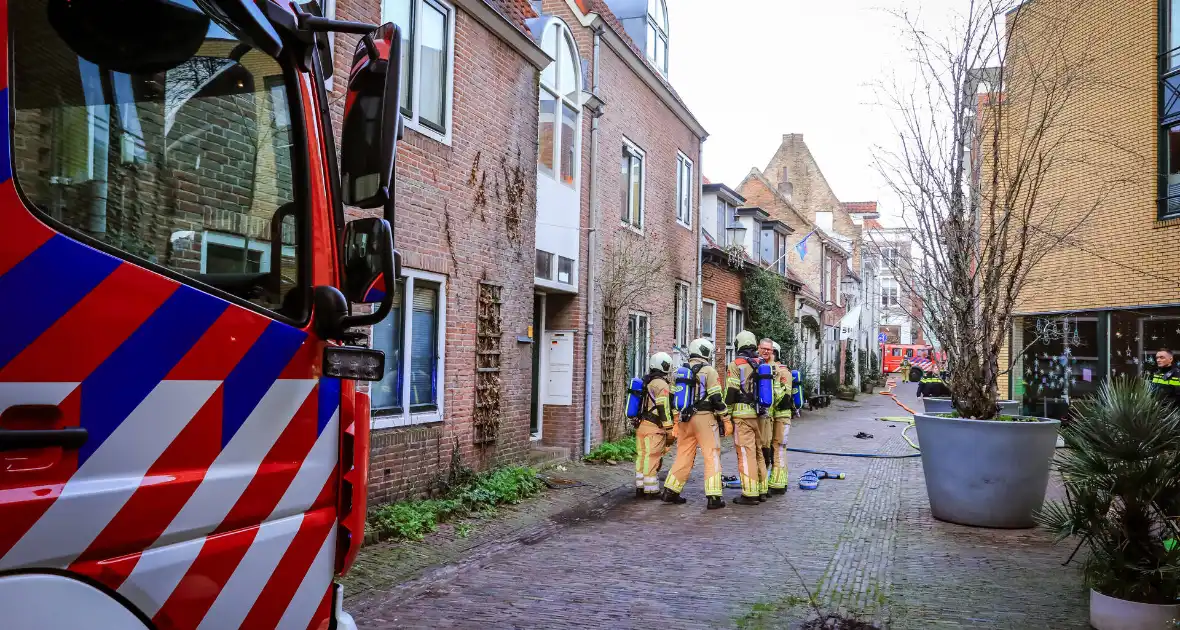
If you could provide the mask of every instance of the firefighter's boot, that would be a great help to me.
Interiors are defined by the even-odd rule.
[[[680,493],[664,487],[661,499],[665,502],[673,504],[683,504],[687,502],[687,499],[681,497]]]
[[[761,502],[758,497],[748,497],[743,495],[733,500],[734,503],[740,505],[759,505]]]
[[[775,419],[775,434],[773,440],[773,459],[770,477],[770,491],[771,495],[784,494],[789,483],[786,452],[787,444],[787,438],[790,428],[789,418]]]
[[[710,510],[724,508],[726,504],[721,498],[720,496],[708,496],[707,509]]]

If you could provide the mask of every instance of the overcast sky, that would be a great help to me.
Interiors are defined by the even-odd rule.
[[[879,106],[875,83],[896,73],[905,78],[913,67],[899,37],[898,20],[886,11],[918,7],[933,26],[946,23],[948,9],[958,3],[948,0],[667,0],[670,17],[670,80],[710,135],[704,149],[702,173],[712,181],[736,187],[752,167],[764,168],[786,133],[802,133],[830,185],[841,201],[879,201],[890,215],[897,209],[871,162],[874,145],[892,146],[894,137],[890,112]]]

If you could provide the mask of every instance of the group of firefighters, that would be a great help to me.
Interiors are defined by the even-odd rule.
[[[760,340],[750,331],[741,331],[735,338],[736,357],[727,367],[724,381],[712,365],[714,348],[710,339],[696,339],[688,345],[691,384],[677,383],[673,376],[676,368],[669,353],[659,352],[650,358],[648,375],[643,379],[646,400],[641,412],[632,420],[636,425],[636,498],[659,499],[674,505],[688,502],[681,494],[695,464],[698,447],[703,455],[707,509],[717,509],[726,506],[722,498],[721,437],[733,435],[742,495],[733,502],[743,505],[756,505],[786,491],[788,483],[786,445],[792,418],[796,411],[795,384],[791,370],[781,362],[781,347],[769,338]],[[769,365],[773,392],[773,402],[767,406],[757,391],[760,365]],[[662,459],[674,443],[679,443],[675,460],[660,491],[658,475]],[[683,410],[672,404],[679,387],[690,387],[692,396]]]

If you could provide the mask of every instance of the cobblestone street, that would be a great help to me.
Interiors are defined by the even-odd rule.
[[[1054,546],[1042,531],[977,530],[938,522],[930,517],[919,458],[879,459],[792,453],[789,462],[792,481],[805,469],[822,467],[847,472],[846,480],[822,480],[817,491],[792,490],[755,508],[731,504],[718,512],[705,512],[699,465],[684,494],[691,502],[682,506],[628,501],[596,518],[556,530],[551,535],[486,558],[442,576],[406,597],[373,593],[348,603],[361,628],[545,628],[568,627],[623,628],[791,628],[808,617],[807,589],[826,610],[842,610],[896,629],[977,627],[1028,629],[1086,628],[1086,593],[1076,569],[1060,567],[1072,547]],[[886,396],[861,394],[855,403],[836,401],[829,408],[808,413],[791,429],[790,446],[817,450],[905,455],[914,452],[901,436],[905,424],[875,420],[905,413]],[[734,472],[736,458],[727,442],[722,465],[726,474]],[[901,398],[913,407],[913,384],[902,388]],[[853,437],[860,431],[875,435],[871,440]],[[727,489],[727,501],[738,493]]]

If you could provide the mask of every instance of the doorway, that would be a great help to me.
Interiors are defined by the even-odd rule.
[[[541,392],[542,384],[542,343],[544,338],[545,312],[546,305],[545,294],[537,293],[534,300],[534,309],[532,327],[532,375],[531,398],[530,431],[531,439],[540,440],[542,435],[543,419],[543,409]]]

